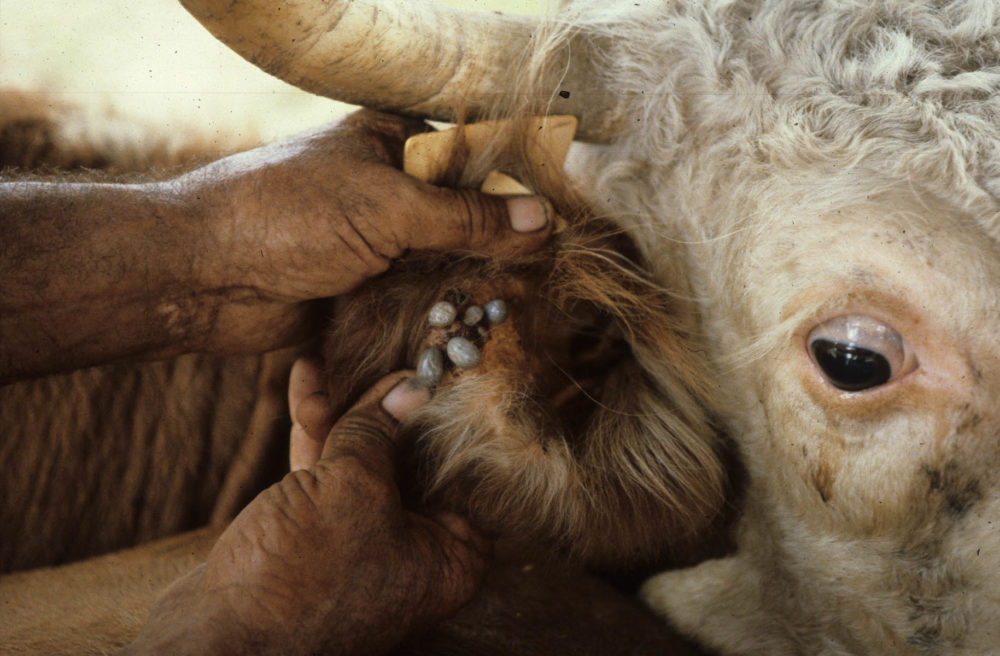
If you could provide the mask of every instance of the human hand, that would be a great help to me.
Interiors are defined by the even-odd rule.
[[[229,526],[210,553],[205,565],[175,583],[155,604],[145,627],[126,653],[376,654],[388,650],[406,635],[452,614],[474,594],[485,570],[488,543],[465,520],[451,514],[430,518],[403,510],[394,481],[393,438],[398,419],[427,401],[427,391],[411,386],[399,372],[379,381],[330,431],[317,460],[306,454],[296,464],[310,466],[294,471],[256,498]],[[312,386],[307,382],[291,392],[297,402],[307,398]]]
[[[386,270],[392,260],[410,250],[462,250],[495,257],[527,252],[541,247],[551,231],[549,203],[535,198],[502,199],[470,190],[443,189],[421,182],[401,172],[402,145],[409,136],[429,129],[424,122],[362,110],[335,124],[280,143],[225,158],[176,180],[176,185],[207,217],[206,247],[194,263],[202,284],[208,291],[200,341],[202,350],[229,352],[259,351],[299,341],[315,326],[313,301],[347,292],[368,278]]]
[[[320,363],[310,358],[299,358],[293,364],[289,378],[288,402],[292,423],[289,446],[290,471],[309,468],[320,458],[326,437],[332,428],[336,419],[326,391],[326,382]]]

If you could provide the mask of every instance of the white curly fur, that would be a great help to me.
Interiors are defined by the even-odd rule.
[[[992,653],[1000,643],[1000,542],[991,526],[1000,520],[1000,478],[997,474],[1000,382],[1000,247],[1000,5],[991,1],[720,0],[606,3],[567,2],[539,48],[553,54],[579,29],[603,45],[605,89],[632,97],[629,128],[612,144],[591,151],[582,169],[590,200],[629,229],[660,278],[687,290],[697,300],[723,420],[738,446],[749,476],[736,556],[654,578],[645,588],[646,599],[686,632],[726,654]],[[844,394],[830,386],[807,355],[806,335],[820,320],[846,312],[870,315],[898,330],[917,364],[913,371],[872,392]]]

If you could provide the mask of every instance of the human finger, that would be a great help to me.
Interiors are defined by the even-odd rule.
[[[309,468],[318,460],[322,452],[323,440],[332,423],[332,412],[324,390],[322,370],[318,361],[308,358],[300,358],[293,364],[290,375],[288,398],[292,423],[289,445],[289,462],[291,471]]]
[[[313,358],[307,358],[303,357],[296,360],[293,364],[290,372],[288,398],[289,407],[293,424],[301,424],[298,410],[301,403],[313,394],[324,391],[324,379],[322,369],[319,361]]]
[[[405,230],[407,248],[448,251],[453,250],[469,250],[491,256],[513,255],[531,252],[540,248],[551,235],[554,224],[554,211],[549,201],[539,196],[519,196],[507,198],[468,189],[448,189],[420,183],[415,188],[416,198],[407,206],[413,209],[409,216],[400,217],[407,222]]]
[[[502,197],[467,189],[455,190],[423,183],[407,188],[419,197],[408,199],[404,206],[412,210],[406,219],[405,248],[444,251],[466,249],[492,256],[526,253],[541,247],[550,235],[554,224],[554,210],[545,198],[533,196]],[[423,121],[362,109],[349,116],[341,123],[360,130],[371,138],[367,143],[378,151],[379,159],[397,168],[401,167],[403,146],[407,138],[432,129]],[[404,193],[405,186],[397,191]]]
[[[481,556],[486,557],[492,554],[493,541],[478,529],[466,518],[453,512],[441,512],[430,518],[442,527],[458,540],[474,550]]]
[[[422,597],[423,601],[420,611],[425,620],[433,622],[449,616],[472,597],[481,584],[493,551],[492,543],[477,532],[468,521],[453,513],[445,513],[429,517],[412,515],[409,534],[414,546],[412,553],[423,555],[411,565],[416,571],[435,572],[425,581],[428,585]]]
[[[335,419],[326,389],[326,379],[319,360],[311,358],[299,358],[293,365],[290,376],[289,397],[289,406],[294,428],[299,427],[298,433],[309,438],[318,444],[317,457],[325,439],[332,427]]]
[[[302,426],[293,425],[290,432],[289,453],[289,459],[290,471],[296,471],[309,468],[318,461],[322,453],[323,443],[315,440],[307,434]]]
[[[429,393],[425,388],[413,384],[413,371],[401,371],[386,376],[369,389],[354,406],[337,421],[326,440],[322,453],[322,459],[334,459],[347,456],[359,460],[370,469],[384,472],[387,476],[392,477],[394,442],[398,422],[415,409],[429,400]]]
[[[322,446],[334,424],[336,418],[333,413],[333,408],[325,390],[314,393],[302,400],[297,407],[296,412],[299,424],[311,440]]]

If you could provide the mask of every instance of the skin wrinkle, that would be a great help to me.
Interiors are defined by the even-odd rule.
[[[467,215],[471,217],[475,216],[471,203],[471,198],[466,195],[462,195],[461,197],[466,207]],[[485,229],[485,217],[483,217],[483,223],[480,227],[481,234]],[[472,226],[470,223],[466,231],[472,231]]]
[[[369,242],[353,223],[349,222],[336,231],[336,235],[352,254],[362,263],[366,270],[374,274],[385,270],[389,265],[390,259],[375,251]]]
[[[322,510],[315,500],[312,495],[308,494],[308,490],[314,490],[322,486],[329,488],[337,481],[332,481],[328,471],[319,464],[314,465],[315,472],[311,469],[302,469],[298,471],[303,473],[294,480],[299,481],[306,480],[302,485],[302,490],[313,507],[317,512]]]
[[[320,509],[310,491],[315,489],[319,483],[318,477],[307,469],[303,469],[293,472],[278,488],[289,505],[295,505],[295,499],[304,499],[310,506],[313,512],[319,513]],[[285,511],[285,504],[279,504],[279,508]]]
[[[672,44],[672,37],[679,35],[674,26],[651,21],[651,26],[633,25],[634,35],[647,38],[649,48],[632,47],[631,39],[621,39],[625,66],[608,72],[610,78],[618,79],[623,95],[629,91],[628,85],[649,86],[652,95],[663,101],[664,108],[649,108],[643,123],[663,126],[661,135],[638,129],[621,137],[620,143],[612,146],[609,160],[630,153],[645,161],[666,162],[687,142],[697,145],[690,154],[692,176],[685,178],[684,171],[673,171],[655,186],[647,178],[617,189],[617,198],[608,202],[625,205],[624,210],[679,207],[677,214],[705,224],[696,228],[682,225],[688,219],[673,217],[669,208],[658,227],[690,232],[692,238],[721,233],[733,225],[732,215],[754,216],[758,234],[739,246],[748,252],[745,258],[732,252],[735,247],[704,240],[707,248],[694,251],[690,258],[691,287],[698,290],[699,316],[710,342],[706,351],[713,366],[740,349],[741,343],[757,341],[761,355],[772,355],[781,347],[785,360],[759,357],[752,366],[723,377],[719,394],[732,393],[737,410],[729,415],[731,434],[739,438],[748,458],[758,456],[753,474],[765,480],[783,475],[808,485],[808,477],[803,477],[797,449],[785,449],[781,443],[793,438],[795,447],[826,437],[815,427],[823,425],[822,418],[841,418],[837,426],[858,456],[843,461],[838,477],[838,494],[826,502],[843,510],[843,517],[816,511],[814,494],[798,494],[801,485],[784,493],[776,483],[769,489],[751,488],[764,497],[750,507],[758,515],[748,515],[741,546],[757,555],[756,561],[739,563],[768,587],[763,595],[735,584],[724,586],[730,597],[719,603],[705,603],[699,610],[709,616],[709,621],[696,620],[693,624],[708,640],[728,638],[733,649],[755,649],[764,653],[801,651],[815,647],[817,637],[829,651],[880,653],[895,650],[910,628],[899,619],[899,580],[880,590],[872,586],[871,571],[882,572],[885,563],[872,557],[885,552],[885,544],[896,539],[901,520],[890,511],[863,507],[876,497],[877,504],[896,502],[913,519],[904,519],[931,533],[963,530],[964,526],[951,521],[946,527],[918,525],[920,511],[947,510],[947,499],[928,510],[926,499],[927,485],[917,472],[916,485],[906,488],[905,483],[914,483],[913,456],[931,454],[928,459],[938,463],[944,455],[958,454],[973,463],[985,450],[975,451],[976,444],[957,444],[943,419],[969,389],[954,380],[956,368],[949,352],[950,344],[975,338],[975,332],[960,324],[977,317],[988,327],[996,323],[988,311],[969,312],[971,305],[989,308],[990,297],[984,290],[983,280],[996,282],[996,266],[989,275],[971,273],[952,257],[960,249],[983,252],[955,217],[981,201],[982,190],[963,182],[962,175],[976,167],[973,159],[963,159],[958,143],[964,135],[947,132],[961,129],[962,118],[955,111],[955,127],[931,120],[926,125],[908,109],[919,104],[897,93],[900,78],[908,87],[922,70],[903,61],[884,62],[884,70],[842,68],[858,73],[849,79],[826,79],[847,74],[838,67],[819,62],[823,69],[812,68],[817,62],[803,61],[801,71],[795,66],[785,66],[787,57],[809,58],[816,49],[804,46],[826,40],[830,34],[855,32],[842,15],[825,26],[808,24],[824,16],[822,11],[803,12],[792,20],[779,2],[773,4],[775,17],[759,16],[760,20],[777,29],[770,37],[772,45],[758,43],[758,59],[732,67],[720,75],[718,69],[731,55],[729,37],[744,38],[727,23],[734,21],[747,26],[742,16],[720,14],[715,6],[702,7],[703,17],[690,16],[688,41]],[[791,290],[809,286],[809,276],[823,278],[823,262],[853,261],[857,256],[881,252],[889,270],[885,276],[855,276],[850,283],[863,292],[871,286],[884,286],[884,296],[892,298],[899,291],[913,299],[910,319],[914,327],[931,335],[926,341],[939,343],[939,348],[926,350],[919,373],[880,391],[862,396],[832,392],[816,375],[803,384],[796,369],[790,377],[777,374],[783,371],[778,363],[794,357],[797,364],[808,366],[800,340],[789,345],[787,339],[797,326],[797,321],[784,322],[776,328],[774,319],[785,307]],[[926,183],[928,193],[955,200],[953,207],[943,203],[939,217],[925,207],[905,221],[913,221],[917,230],[923,228],[921,218],[940,222],[954,232],[956,243],[942,243],[942,252],[925,255],[935,259],[939,272],[934,284],[947,285],[950,280],[963,284],[951,287],[917,286],[923,278],[919,269],[907,281],[897,253],[859,248],[848,251],[849,239],[833,239],[821,250],[803,241],[809,235],[810,209],[821,203],[845,208],[865,194],[874,206],[846,220],[853,221],[854,239],[863,243],[868,224],[904,219],[876,213],[879,203],[891,208],[894,201],[920,202],[912,188],[896,187],[880,196],[865,193],[891,183],[912,180],[918,189]],[[712,92],[732,90],[738,82],[754,82],[753,75],[762,74],[774,94],[765,108],[727,102],[727,95]],[[743,159],[745,154],[732,143],[743,139],[758,141],[760,161],[742,161],[727,171],[726,160]],[[752,642],[770,630],[781,632],[780,650],[742,644],[741,637]],[[787,118],[813,115],[830,120],[803,131],[792,131]],[[663,51],[690,60],[676,67],[677,79],[672,68],[664,73],[663,61],[643,54],[654,52],[658,58]],[[949,308],[938,316],[942,323],[936,329],[920,325],[927,308]],[[688,121],[680,122],[666,120],[675,98],[691,104],[678,110]],[[857,42],[851,44],[863,61],[864,49],[880,40],[856,33]],[[841,101],[870,86],[873,90],[852,107],[844,107]],[[720,610],[730,620],[716,634],[713,630],[711,614]],[[758,216],[739,206],[745,195],[764,207]],[[806,95],[816,107],[803,107],[795,83],[812,85]],[[951,572],[938,572],[942,587],[966,580]],[[818,195],[831,193],[831,199],[819,199],[812,205],[798,201],[795,194]],[[769,61],[768,46],[788,43],[788,52]],[[756,399],[764,406],[764,422],[739,407],[753,407]],[[870,521],[868,534],[858,537],[849,533],[861,521]],[[937,452],[907,442],[907,436],[919,436],[923,442],[932,442]],[[800,518],[828,520],[823,529],[810,534],[811,525]],[[953,628],[951,646],[964,647],[965,635]],[[720,586],[712,579],[708,585],[695,586],[693,597]],[[988,602],[977,606],[975,612],[983,612],[982,626],[990,623]],[[768,568],[768,556],[781,551],[776,573]],[[689,609],[695,604],[684,596],[693,590],[673,585]],[[949,639],[946,630],[936,627],[932,637],[943,644]],[[913,572],[899,573],[899,578],[920,587],[927,585],[925,581],[907,579]],[[842,175],[823,170],[823,161],[834,169],[843,168],[849,172]],[[723,173],[705,176],[704,185],[697,177],[711,167]],[[988,344],[978,343],[978,354],[996,353]],[[905,37],[901,31],[882,42],[892,45]],[[657,242],[639,245],[644,252],[656,252]],[[914,2],[914,14],[935,12]],[[672,133],[674,123],[680,123],[689,135]],[[874,4],[870,14],[864,20],[873,20],[882,9]],[[772,168],[754,179],[762,161]],[[939,535],[920,535],[906,539],[944,539]],[[955,564],[936,562],[929,565],[943,570]],[[821,456],[822,449],[812,448],[801,453]],[[593,190],[595,198],[608,188],[599,184]],[[987,399],[978,402],[985,413],[991,410]],[[686,607],[668,609],[671,615],[685,613]],[[960,532],[947,534],[957,540],[970,537]],[[914,25],[914,35],[928,29],[926,25]],[[838,96],[837,102],[822,102],[825,95]],[[995,377],[984,386],[995,393]],[[732,288],[744,283],[742,296],[737,293]],[[973,563],[959,562],[975,574]],[[973,507],[964,516],[974,516],[979,507]],[[690,103],[692,97],[700,97],[707,102]],[[782,248],[765,248],[770,240]],[[744,64],[749,68],[774,70],[757,71],[740,69]],[[706,191],[717,198],[698,198]],[[664,260],[677,254],[666,249]],[[780,403],[782,396],[797,403]],[[888,111],[897,102],[897,115]],[[862,398],[875,401],[867,404],[857,402]],[[751,116],[748,108],[765,116]],[[783,109],[772,106],[778,103],[788,104]],[[732,269],[719,262],[734,262]],[[960,305],[963,299],[969,299],[969,306]],[[803,262],[789,257],[797,253]],[[933,148],[940,141],[947,147]],[[443,423],[447,418],[439,416],[436,421]],[[950,553],[945,549],[934,558]],[[755,351],[746,348],[741,356]],[[974,611],[961,607],[959,613]],[[728,7],[749,7],[738,3]],[[803,82],[801,76],[815,76]],[[794,28],[807,27],[797,34]],[[812,231],[821,231],[813,222]],[[953,108],[940,108],[943,114]],[[916,303],[923,296],[927,302]],[[777,599],[767,599],[772,592]],[[673,270],[666,266],[660,272]]]
[[[390,447],[393,443],[390,435],[395,434],[395,427],[382,420],[364,416],[349,415],[340,419],[338,424],[343,430],[345,435],[344,444],[340,444],[336,447],[346,454],[346,449],[357,448],[373,441],[385,444]]]
[[[390,260],[396,258],[405,250],[404,245],[393,230],[386,231],[387,224],[378,220],[367,221],[363,229],[359,229],[352,220],[349,226],[356,232],[359,239],[364,243],[370,254],[378,260],[379,272],[388,267]],[[374,214],[376,208],[372,207],[369,211]],[[378,249],[372,244],[378,244]],[[347,217],[353,214],[348,212]],[[366,199],[361,199],[363,204]],[[370,239],[365,235],[371,235]]]

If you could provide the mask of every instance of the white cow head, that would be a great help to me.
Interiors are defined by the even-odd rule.
[[[993,3],[769,3],[706,3],[658,23],[643,51],[684,63],[659,80],[647,75],[640,83],[660,102],[644,119],[672,127],[665,139],[643,140],[641,131],[614,147],[597,188],[619,217],[641,217],[653,227],[635,226],[651,254],[661,248],[664,258],[684,257],[690,286],[698,297],[727,425],[748,472],[735,556],[655,578],[645,588],[646,599],[685,631],[726,653],[984,653],[1000,645],[1000,404],[1000,258],[996,172],[1000,127],[1000,27]],[[682,242],[657,241],[657,231]],[[619,172],[628,161],[635,179]]]
[[[644,588],[645,598],[680,628],[726,653],[983,653],[1000,645],[1000,206],[1000,7],[994,1],[710,0],[570,3],[544,26],[391,3],[373,14],[367,2],[324,5],[305,20],[278,19],[263,1],[240,3],[241,20],[207,0],[186,2],[211,30],[260,65],[319,93],[444,119],[461,103],[472,116],[489,115],[492,105],[578,114],[584,139],[605,143],[583,154],[579,175],[593,205],[628,230],[658,279],[694,298],[721,421],[747,469],[734,555],[655,577]],[[431,16],[415,28],[439,50],[431,64],[384,35],[419,18]],[[279,57],[275,45],[292,37],[296,46]],[[373,45],[359,54],[349,48],[367,36]],[[358,73],[363,60],[380,75]],[[349,61],[334,74],[326,62]]]
[[[705,314],[722,375],[722,391],[731,401],[729,429],[739,445],[748,473],[744,512],[739,527],[737,555],[657,577],[646,585],[646,598],[688,632],[731,653],[859,653],[983,653],[999,643],[1000,501],[1000,412],[1000,349],[991,334],[1000,328],[1000,261],[995,240],[965,209],[909,186],[874,194],[850,193],[771,206],[737,243],[716,242],[704,257],[727,264],[727,278],[717,278]],[[813,179],[817,186],[835,183],[851,187],[859,170]]]

